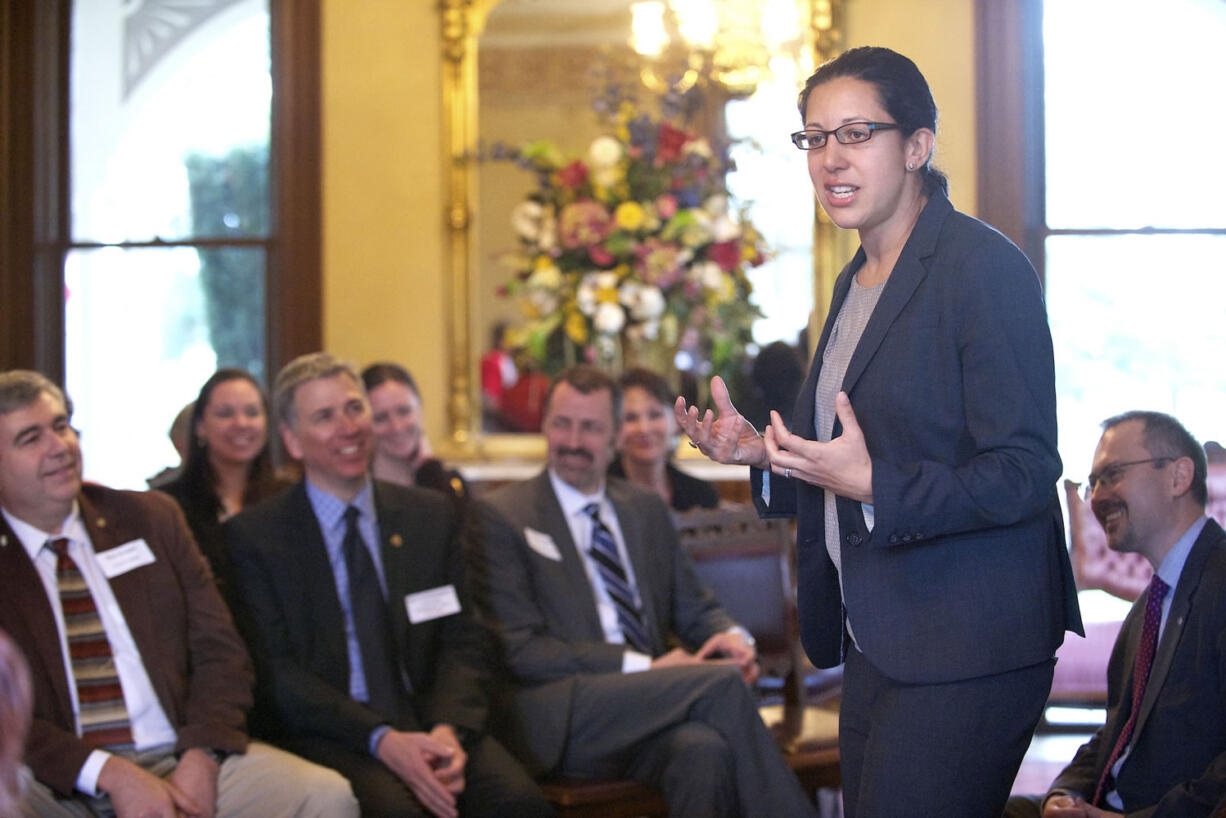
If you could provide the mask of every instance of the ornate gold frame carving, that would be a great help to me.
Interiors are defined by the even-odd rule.
[[[536,435],[484,435],[480,433],[479,378],[474,377],[478,356],[474,354],[473,300],[475,268],[472,241],[474,171],[477,143],[477,43],[489,12],[500,0],[440,0],[442,75],[442,111],[444,158],[448,199],[444,216],[448,231],[447,262],[450,301],[448,362],[451,386],[448,405],[450,451],[454,456],[507,457],[538,454],[543,450]],[[846,257],[847,240],[820,212],[815,227],[814,279],[815,299],[819,312],[826,308],[835,276]],[[818,62],[832,56],[842,49],[846,0],[809,0],[809,22]]]

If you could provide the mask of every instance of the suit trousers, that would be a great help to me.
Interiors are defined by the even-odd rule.
[[[245,754],[231,755],[223,761],[219,772],[216,818],[359,818],[358,804],[348,783],[336,772],[261,742],[251,741]],[[24,797],[19,806],[19,818],[113,818],[115,811],[107,796],[93,798],[78,794],[76,798],[61,799],[31,776],[26,783]],[[173,771],[176,761],[172,753],[167,749],[161,752],[145,751],[129,757],[152,774],[165,778]]]
[[[724,816],[815,816],[815,812],[758,713],[755,699],[736,668],[721,664],[664,668],[628,674],[595,674],[577,676],[571,707],[571,728],[558,772],[576,777],[632,777],[662,790],[672,818]]]
[[[465,769],[465,788],[458,800],[459,814],[495,818],[543,818],[554,814],[539,788],[506,749],[492,737],[483,736],[470,747],[465,747],[468,757]],[[362,818],[416,817],[429,815],[406,784],[380,761],[367,753],[356,752],[342,744],[322,737],[309,737],[279,741],[287,749],[335,770],[348,779],[361,806]]]
[[[840,750],[845,818],[912,818],[919,815],[948,815],[963,818],[999,818],[1050,691],[1055,660],[991,676],[938,684],[903,684],[886,677],[853,647],[846,661],[840,717]]]

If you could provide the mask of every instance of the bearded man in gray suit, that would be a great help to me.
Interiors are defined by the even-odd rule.
[[[492,492],[481,509],[486,534],[476,561],[476,598],[496,627],[514,685],[507,707],[513,744],[533,770],[582,777],[631,777],[662,789],[672,816],[813,815],[813,810],[761,720],[749,686],[758,674],[752,636],[736,625],[700,582],[680,548],[670,512],[659,496],[606,476],[620,415],[620,391],[615,381],[599,370],[580,365],[560,375],[546,398],[544,429],[548,448],[547,469],[536,477]]]

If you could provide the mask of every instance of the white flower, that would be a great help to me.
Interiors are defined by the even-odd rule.
[[[735,222],[725,213],[716,216],[710,226],[711,231],[714,241],[719,242],[724,242],[736,239],[741,236],[741,230],[739,225]]]
[[[596,138],[590,145],[588,155],[589,164],[593,170],[605,169],[616,165],[622,156],[622,147],[620,142],[614,138],[606,135]]]
[[[726,194],[714,194],[707,199],[703,205],[703,209],[709,214],[714,217],[725,215],[728,210],[728,200]]]
[[[527,295],[528,301],[539,315],[547,315],[552,313],[558,309],[559,303],[558,299],[555,293],[551,291],[542,289],[533,289]]]
[[[702,286],[707,289],[719,289],[722,285],[723,277],[723,273],[719,265],[711,261],[705,261],[694,265],[691,269],[694,279]]]
[[[538,202],[531,200],[526,200],[519,203],[511,210],[511,224],[517,234],[524,240],[530,242],[536,242],[540,237],[544,212],[543,206]]]
[[[596,168],[592,170],[591,177],[595,185],[605,188],[609,188],[617,184],[622,179],[622,172],[615,166],[604,168]]]
[[[665,297],[658,287],[651,285],[640,287],[634,303],[631,307],[631,316],[637,320],[647,321],[656,319],[663,314],[665,307]]]
[[[594,329],[598,332],[608,334],[617,334],[625,324],[625,313],[621,306],[615,303],[603,302],[597,306],[593,320]]]

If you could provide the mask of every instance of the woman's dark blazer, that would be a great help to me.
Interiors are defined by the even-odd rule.
[[[764,514],[798,516],[799,610],[802,638],[809,657],[821,667],[839,664],[846,648],[845,617],[850,618],[858,646],[873,665],[893,679],[909,683],[935,683],[986,676],[1050,660],[1067,630],[1083,632],[1055,484],[1062,471],[1057,446],[1053,353],[1040,284],[1032,266],[1016,246],[992,228],[955,210],[939,191],[929,199],[892,271],[842,380],[872,459],[873,523],[870,531],[861,503],[840,496],[836,504],[842,537],[843,595],[825,544],[822,489],[772,474],[769,506],[760,497],[763,472],[753,471],[753,496]],[[862,248],[839,276],[817,351],[793,412],[792,431],[813,439],[816,384],[834,320],[865,257]]]

